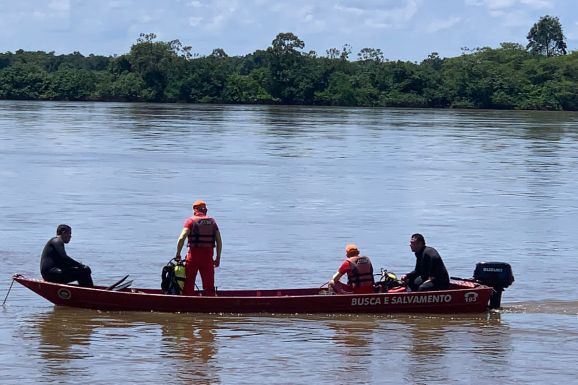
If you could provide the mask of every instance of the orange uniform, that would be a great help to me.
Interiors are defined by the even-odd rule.
[[[212,218],[201,212],[195,211],[194,216],[187,219],[184,225],[184,227],[189,229],[188,240],[188,250],[185,267],[186,271],[186,279],[183,291],[183,295],[192,295],[194,292],[197,272],[201,273],[202,285],[206,295],[214,295],[215,291],[214,282],[214,272],[213,249],[215,246],[215,239],[218,229],[216,221]]]

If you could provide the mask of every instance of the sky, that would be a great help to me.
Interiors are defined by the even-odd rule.
[[[154,33],[160,41],[180,40],[183,45],[192,46],[192,53],[207,55],[217,48],[222,48],[229,56],[246,55],[268,47],[279,32],[291,32],[305,42],[304,52],[313,50],[320,56],[326,55],[326,50],[333,48],[340,50],[347,44],[351,47],[353,60],[362,48],[381,49],[386,59],[419,62],[435,51],[442,57],[460,56],[463,48],[491,47],[498,48],[502,42],[515,42],[526,46],[528,30],[544,15],[559,16],[570,52],[578,49],[578,0],[0,0],[0,52],[13,52],[17,50],[54,52],[59,55],[77,51],[84,55],[121,55],[129,52],[140,33]]]

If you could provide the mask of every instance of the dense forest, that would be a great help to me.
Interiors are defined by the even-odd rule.
[[[304,51],[305,43],[292,33],[279,33],[268,48],[243,56],[228,56],[223,49],[215,49],[208,57],[191,54],[191,47],[183,46],[180,41],[159,42],[154,34],[141,34],[127,54],[111,56],[83,55],[77,52],[63,55],[39,51],[35,52],[21,51],[0,53],[0,99],[99,101],[276,104],[468,108],[559,110],[578,110],[578,51],[567,53],[565,39],[557,17],[544,16],[529,30],[527,47],[514,43],[502,43],[499,48],[463,49],[459,57],[442,58],[435,51],[421,62],[393,61],[386,59],[380,49],[362,48],[354,58],[350,45],[328,49],[324,55]]]

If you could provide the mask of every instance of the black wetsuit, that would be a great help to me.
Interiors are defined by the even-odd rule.
[[[449,288],[449,275],[440,255],[434,248],[425,246],[422,250],[415,253],[416,259],[416,265],[414,270],[406,275],[409,287],[413,290],[443,290]],[[421,282],[416,284],[415,281],[419,277],[421,278]],[[431,283],[423,283],[432,277]]]
[[[93,287],[90,268],[76,261],[67,255],[65,249],[63,240],[58,237],[54,237],[47,242],[43,250],[40,263],[41,274],[44,280],[59,283],[67,283],[77,281],[80,286],[84,286]]]

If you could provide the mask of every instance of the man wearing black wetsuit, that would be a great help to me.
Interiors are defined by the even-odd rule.
[[[430,290],[446,290],[449,286],[449,275],[440,255],[436,249],[426,246],[424,237],[420,234],[415,234],[411,236],[410,244],[411,250],[415,253],[416,259],[416,263],[414,271],[402,276],[401,280],[406,283],[411,290],[425,291]]]
[[[49,240],[46,244],[43,250],[40,263],[41,274],[44,280],[59,283],[67,283],[77,281],[80,286],[93,287],[90,268],[76,261],[67,255],[65,249],[64,245],[69,243],[72,235],[71,227],[67,225],[62,224],[57,227],[57,236]]]

